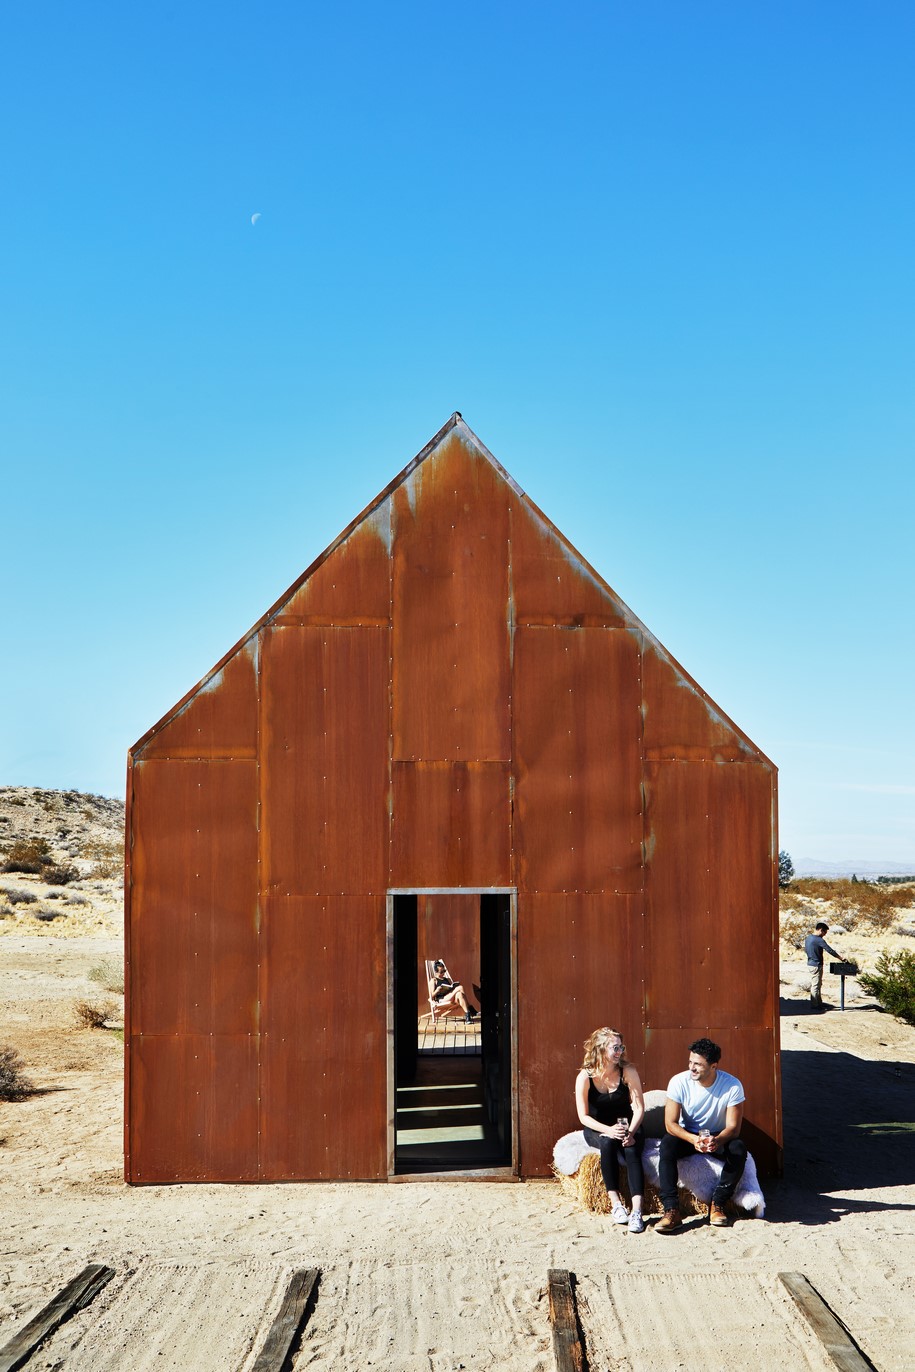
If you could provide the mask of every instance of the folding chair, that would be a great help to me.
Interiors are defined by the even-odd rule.
[[[441,1018],[450,1013],[456,1013],[464,1016],[460,1006],[455,1001],[444,1005],[434,1000],[434,987],[435,983],[434,960],[426,959],[425,968],[430,1010],[419,1017],[419,1023],[425,1019],[430,1018],[434,1026],[437,1018]]]

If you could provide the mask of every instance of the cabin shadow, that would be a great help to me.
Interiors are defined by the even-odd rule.
[[[783,1049],[781,1059],[784,1118],[784,1178],[772,1187],[766,1219],[820,1224],[854,1210],[915,1210],[915,1205],[832,1196],[872,1188],[906,1187],[915,1183],[915,1063],[866,1061],[847,1053]]]

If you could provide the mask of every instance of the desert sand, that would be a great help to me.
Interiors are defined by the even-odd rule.
[[[402,1372],[456,1372],[460,1368],[539,1372],[553,1367],[546,1284],[551,1266],[573,1271],[590,1369],[663,1372],[677,1368],[827,1369],[832,1365],[777,1280],[780,1270],[805,1273],[881,1372],[915,1368],[915,1030],[885,1014],[851,985],[847,1011],[810,1015],[802,992],[803,964],[789,957],[781,970],[786,1175],[764,1184],[768,1214],[719,1231],[696,1216],[675,1236],[632,1235],[577,1207],[553,1180],[511,1184],[442,1182],[128,1188],[122,1181],[122,1044],[115,1028],[81,1029],[73,1016],[74,999],[106,997],[88,971],[121,952],[117,899],[106,886],[97,897],[47,922],[17,914],[0,921],[0,1042],[15,1044],[38,1091],[20,1102],[0,1104],[0,1345],[89,1261],[110,1264],[117,1274],[90,1307],[66,1323],[28,1362],[28,1369],[211,1372],[250,1368],[293,1268],[320,1267],[319,1294],[292,1367],[358,1366]],[[571,1065],[569,1118],[557,1122],[557,1136],[573,1126]],[[825,993],[837,1001],[837,981],[827,975]]]

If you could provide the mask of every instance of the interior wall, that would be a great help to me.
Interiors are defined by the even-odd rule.
[[[453,978],[463,983],[470,1004],[480,1008],[472,987],[480,982],[480,898],[478,894],[420,895],[418,907],[417,998],[418,1014],[429,1010],[424,964],[426,959],[443,958]]]

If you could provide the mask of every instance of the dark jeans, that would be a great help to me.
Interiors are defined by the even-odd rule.
[[[697,1153],[693,1144],[670,1134],[665,1134],[661,1140],[659,1158],[660,1193],[662,1205],[665,1211],[678,1208],[677,1189],[677,1163],[680,1158]],[[713,1202],[721,1206],[730,1199],[744,1171],[747,1153],[747,1146],[739,1137],[728,1141],[712,1154],[725,1162],[722,1173],[712,1197]]]
[[[644,1175],[641,1157],[642,1153],[643,1137],[641,1129],[636,1133],[634,1145],[624,1149],[620,1141],[586,1127],[583,1131],[587,1144],[600,1150],[600,1163],[603,1182],[608,1191],[619,1191],[619,1164],[621,1160],[625,1163],[631,1196],[641,1196],[644,1192]]]

